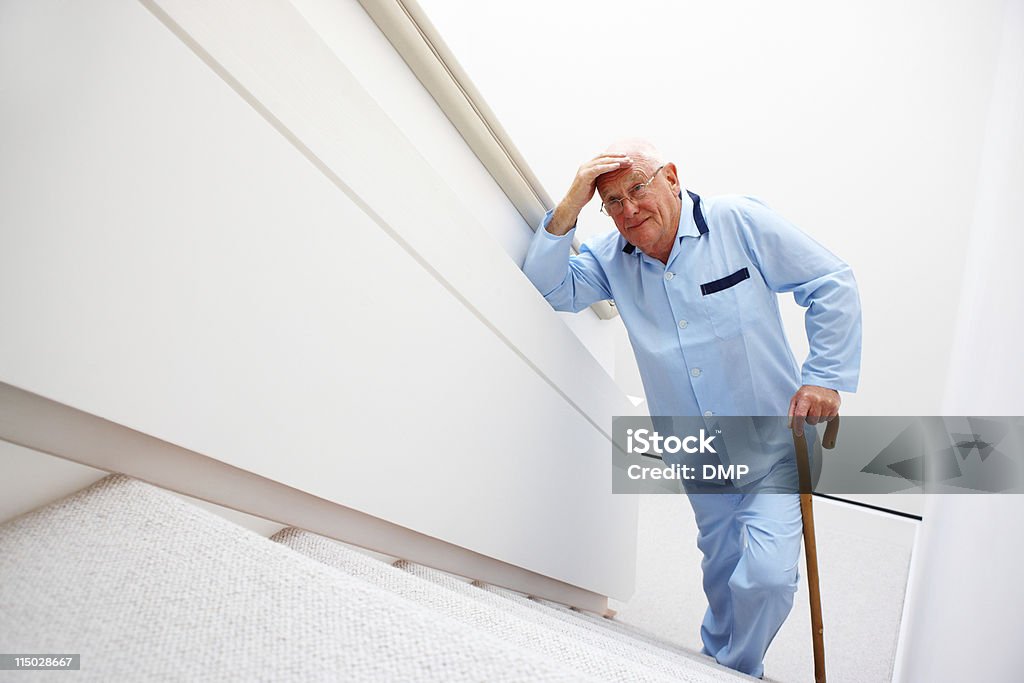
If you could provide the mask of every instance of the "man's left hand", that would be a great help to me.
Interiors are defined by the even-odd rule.
[[[804,422],[813,426],[821,421],[829,421],[837,417],[841,401],[839,393],[835,390],[813,385],[805,385],[800,387],[791,400],[788,413],[789,419],[789,427],[793,429],[798,436],[802,436]]]

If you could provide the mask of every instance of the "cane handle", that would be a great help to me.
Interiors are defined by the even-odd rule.
[[[822,438],[822,446],[826,449],[832,449],[835,447],[840,424],[840,419],[838,415],[835,418],[827,422],[824,434]]]

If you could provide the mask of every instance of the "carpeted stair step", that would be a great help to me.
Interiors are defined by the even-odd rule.
[[[656,636],[636,627],[614,618],[605,618],[591,613],[574,610],[564,605],[543,599],[530,596],[529,601],[541,609],[550,609],[560,613],[567,613],[573,617],[582,619],[594,625],[646,643],[656,648],[667,651],[674,655],[697,659],[701,661],[713,661],[713,659]],[[521,595],[499,587],[483,584],[483,588],[501,594],[522,597]]]
[[[699,663],[689,662],[683,667],[666,666],[664,662],[653,661],[621,644],[609,650],[608,637],[593,638],[560,624],[539,622],[530,611],[493,596],[463,580],[444,573],[398,562],[399,569],[365,556],[360,552],[320,536],[297,529],[286,529],[276,534],[273,539],[336,568],[458,619],[471,626],[497,635],[505,642],[536,651],[572,667],[607,680],[733,681],[750,679],[725,669],[725,677],[719,677],[720,671]],[[424,572],[438,575],[427,581],[417,575]],[[407,567],[415,568],[415,573],[401,570]]]
[[[605,629],[625,637],[643,649],[647,649],[673,659],[692,660],[717,668],[727,673],[748,681],[752,679],[720,665],[711,657],[659,638],[643,630],[612,618],[607,618],[572,609],[564,605],[540,598],[527,596],[501,587],[476,582],[473,584],[488,591],[542,611],[551,610],[569,620],[582,620],[599,629]],[[780,683],[775,679],[766,675],[762,678],[767,683]]]
[[[617,639],[654,656],[662,657],[684,665],[689,662],[697,662],[703,665],[719,666],[713,658],[658,640],[642,631],[609,619],[583,612],[576,611],[557,603],[535,599],[501,587],[477,583],[478,588],[523,606],[543,613],[554,619]]]
[[[80,672],[17,672],[17,680],[64,679],[99,681],[190,680],[303,681],[564,681],[593,680],[582,673],[482,632],[317,562],[149,485],[121,476],[111,476],[76,494],[0,526],[0,653],[81,653]]]
[[[394,566],[418,577],[480,602],[493,612],[513,616],[534,628],[557,634],[575,643],[585,644],[607,654],[615,656],[678,681],[750,681],[750,677],[719,665],[709,658],[705,661],[684,658],[674,661],[614,635],[591,628],[583,622],[573,620],[565,621],[472,584],[466,583],[446,573],[400,560]]]
[[[589,644],[566,638],[564,634],[526,622],[505,611],[497,610],[472,598],[422,579],[323,537],[291,527],[280,532],[271,538],[338,570],[360,578],[442,614],[450,616],[483,633],[488,633],[519,649],[537,653],[585,674],[607,681],[652,681],[667,682],[674,679],[633,661],[610,654]],[[476,591],[470,584],[449,576],[452,581]],[[704,681],[691,675],[682,681]]]

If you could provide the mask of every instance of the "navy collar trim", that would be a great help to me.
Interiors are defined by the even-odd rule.
[[[708,233],[709,229],[702,212],[700,202],[700,197],[695,193],[687,190],[687,193],[693,202],[693,217],[698,230],[702,236]],[[636,250],[636,246],[627,242],[621,252],[632,255]],[[683,196],[680,192],[680,198]]]
[[[700,196],[688,190],[687,193],[693,201],[693,217],[699,232],[703,236],[709,232],[708,226],[703,215],[700,204]]]

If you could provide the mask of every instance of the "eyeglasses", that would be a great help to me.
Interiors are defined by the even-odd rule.
[[[655,179],[657,175],[664,166],[660,166],[652,175],[650,179],[645,182],[634,185],[626,194],[626,198],[622,199],[612,199],[602,203],[600,209],[605,214],[612,217],[620,215],[624,209],[624,199],[628,199],[637,203],[646,197],[649,191],[649,186]]]

